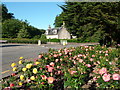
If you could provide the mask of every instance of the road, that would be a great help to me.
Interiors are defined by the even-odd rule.
[[[14,73],[10,70],[12,69],[10,65],[11,65],[12,62],[17,62],[19,61],[19,57],[21,57],[21,56],[25,58],[26,59],[32,59],[37,58],[39,53],[44,53],[48,52],[49,48],[58,49],[66,47],[76,47],[82,45],[89,45],[98,44],[96,43],[83,43],[79,44],[69,44],[65,46],[58,44],[53,44],[55,45],[51,44],[43,44],[39,46],[40,45],[34,44],[3,44],[0,48],[2,48],[2,78],[8,76],[12,74],[10,73]]]

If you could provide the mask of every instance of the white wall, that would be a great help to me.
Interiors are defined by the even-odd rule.
[[[58,35],[46,35],[47,39],[54,39],[54,38],[58,39]]]

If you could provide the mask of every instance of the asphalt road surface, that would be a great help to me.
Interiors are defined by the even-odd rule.
[[[96,43],[80,43],[78,44],[69,44],[65,46],[58,44],[44,44],[40,45],[34,44],[2,44],[2,46],[0,46],[1,49],[2,47],[2,73],[1,71],[2,75],[2,79],[4,77],[6,77],[12,74],[13,72],[10,70],[12,69],[10,65],[11,65],[12,62],[17,62],[19,61],[19,57],[21,57],[21,56],[25,58],[26,59],[33,59],[38,57],[39,53],[44,53],[48,52],[49,48],[58,49],[66,47],[76,47],[82,45],[89,45],[98,44]]]

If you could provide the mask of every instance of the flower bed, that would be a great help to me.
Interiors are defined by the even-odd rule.
[[[50,49],[48,53],[43,53],[38,56],[38,58],[37,58],[32,61],[29,61],[22,58],[24,57],[20,57],[20,61],[17,63],[12,63],[11,66],[13,69],[13,71],[18,72],[17,76],[14,72],[9,78],[5,79],[2,80],[2,88],[15,88],[19,89],[24,88],[38,88],[47,89],[51,88],[57,90],[61,89],[62,90],[66,88],[74,88],[78,89],[83,88],[84,85],[88,84],[89,81],[91,81],[91,83],[88,88],[92,89],[95,88],[116,88],[116,89],[120,88],[119,86],[120,82],[120,61],[119,53],[120,51],[117,49],[112,50],[105,47],[97,46],[80,46],[80,47],[73,48],[75,47],[61,49],[59,50],[54,50]]]

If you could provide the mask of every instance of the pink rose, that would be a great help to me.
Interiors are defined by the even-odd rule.
[[[53,57],[57,57],[59,55],[55,54],[54,53]]]
[[[45,80],[47,79],[47,76],[44,75],[40,75],[44,81]]]
[[[113,80],[120,80],[120,75],[116,73],[112,75]]]
[[[91,58],[90,57],[90,61],[93,61],[95,59]]]
[[[96,81],[98,79],[95,77],[93,77],[93,81]]]
[[[53,68],[55,64],[52,62],[50,64]]]
[[[59,60],[60,59],[56,59],[55,62],[58,62]]]
[[[52,84],[55,79],[52,77],[48,77],[47,80],[48,78],[48,83]]]
[[[62,53],[59,53],[59,56],[62,56]]]
[[[91,67],[91,65],[90,64],[86,64],[87,67]]]
[[[42,55],[39,55],[38,58],[42,58]]]
[[[84,61],[81,59],[79,59],[79,62],[82,63]]]
[[[92,57],[95,57],[95,55],[92,55]]]
[[[108,56],[107,52],[105,55],[106,56]]]
[[[101,74],[101,75],[108,72],[107,71],[107,70],[104,66],[103,68],[99,70],[99,74]]]
[[[48,68],[51,66],[49,65],[44,66],[47,68]]]
[[[55,68],[51,67],[48,67],[48,72],[53,72],[51,71]]]
[[[82,57],[82,54],[79,54],[78,57]]]
[[[105,82],[108,82],[110,79],[110,74],[106,74],[106,72],[102,77]]]
[[[78,71],[70,71],[71,76],[72,75],[76,73]]]

